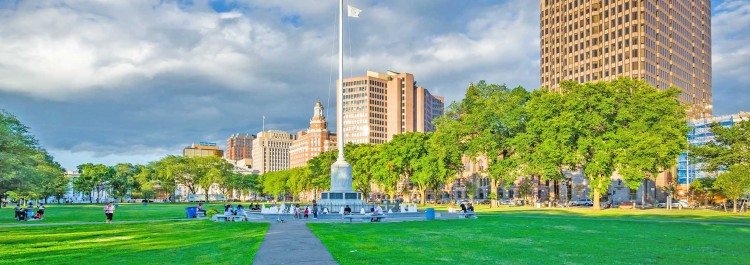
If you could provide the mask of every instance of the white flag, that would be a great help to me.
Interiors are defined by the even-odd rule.
[[[346,5],[348,6],[348,16],[350,17],[354,17],[358,18],[361,11],[361,10],[357,8],[350,5]]]

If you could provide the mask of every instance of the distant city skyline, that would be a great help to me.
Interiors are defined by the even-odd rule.
[[[82,163],[146,163],[170,154],[180,155],[185,146],[204,141],[215,142],[223,146],[229,136],[238,133],[257,134],[262,128],[262,116],[266,117],[266,128],[294,133],[307,127],[310,115],[309,107],[318,99],[326,106],[335,106],[334,73],[336,57],[334,53],[336,3],[315,1],[162,1],[158,3],[135,1],[81,3],[70,1],[0,1],[0,55],[0,108],[18,116],[47,150],[68,170]],[[347,20],[345,78],[358,76],[367,70],[391,69],[412,74],[433,94],[443,96],[446,106],[462,97],[469,83],[481,80],[532,90],[540,86],[539,2],[523,0],[461,2],[446,0],[385,1],[357,0],[355,5],[362,10],[359,18]],[[720,115],[748,111],[746,102],[750,102],[750,65],[745,64],[750,58],[750,1],[712,1],[713,114]],[[334,117],[333,108],[328,108],[327,117]],[[336,122],[329,118],[332,131]]]

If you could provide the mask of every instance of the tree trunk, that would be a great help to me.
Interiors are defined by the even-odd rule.
[[[490,195],[494,194],[496,196],[490,196],[492,197],[491,200],[490,208],[494,208],[498,207],[498,203],[497,184],[497,180],[493,178],[492,178],[490,182],[490,189],[491,189],[489,193]]]
[[[737,199],[734,199],[733,202],[734,202],[733,205],[733,213],[736,214],[737,212]]]
[[[424,206],[425,204],[426,206],[426,189],[420,189],[421,202],[420,204]]]
[[[599,210],[601,209],[600,202],[600,190],[603,184],[601,179],[602,177],[603,176],[599,176],[597,179],[598,184],[596,189],[594,189],[593,204],[594,204],[593,207],[594,210]]]
[[[646,196],[648,187],[648,183],[645,178],[643,181],[642,179],[642,196],[641,200],[642,206],[641,204],[641,209],[645,209]]]

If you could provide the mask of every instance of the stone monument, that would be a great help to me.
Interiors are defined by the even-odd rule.
[[[338,157],[336,162],[331,165],[331,187],[329,191],[322,192],[317,204],[330,209],[339,209],[348,204],[354,212],[365,205],[362,194],[353,190],[352,185],[352,166],[345,160],[344,151],[344,147],[345,141],[343,127],[343,64],[344,60],[343,53],[343,14],[344,10],[343,1],[340,1],[339,18],[339,64],[338,73],[339,75],[337,89],[337,115],[336,119],[337,123],[337,137]]]

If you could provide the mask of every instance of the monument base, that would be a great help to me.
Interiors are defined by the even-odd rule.
[[[320,198],[317,202],[320,208],[328,208],[329,212],[336,213],[340,213],[340,211],[348,205],[354,213],[359,213],[360,209],[364,208],[366,212],[369,212],[370,205],[367,205],[363,198],[362,193],[353,191],[328,191],[322,193]]]

